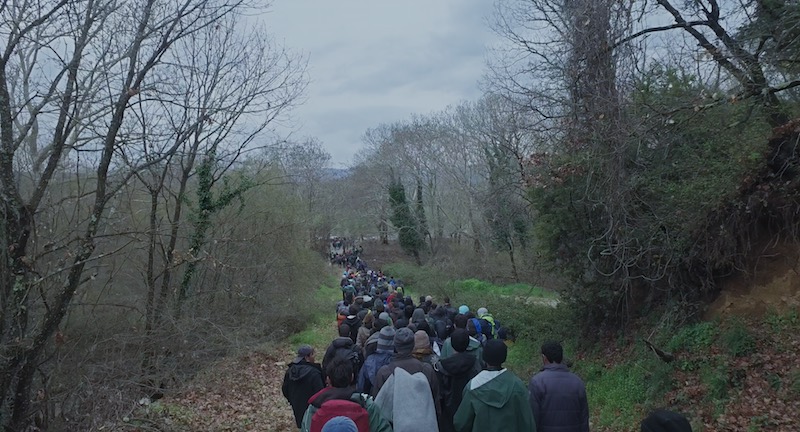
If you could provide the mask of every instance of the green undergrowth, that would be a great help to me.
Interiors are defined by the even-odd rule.
[[[294,347],[304,344],[312,345],[319,352],[324,351],[325,349],[336,336],[336,331],[335,324],[336,320],[335,305],[337,301],[341,300],[341,291],[333,281],[329,284],[320,286],[314,294],[314,301],[311,307],[309,324],[304,330],[290,336],[287,341]]]
[[[797,311],[768,314],[763,321],[753,322],[737,318],[702,322],[671,328],[642,323],[616,337],[580,331],[580,317],[554,294],[526,284],[500,285],[474,279],[446,281],[432,269],[401,264],[385,266],[386,274],[402,280],[407,294],[416,300],[420,295],[432,295],[437,302],[448,296],[454,306],[466,305],[473,311],[485,306],[501,324],[511,330],[513,337],[508,341],[509,351],[505,366],[526,383],[541,368],[540,345],[547,340],[559,340],[564,347],[564,356],[574,372],[586,382],[593,431],[637,431],[642,418],[653,408],[668,408],[687,413],[698,431],[709,418],[698,417],[698,411],[720,416],[742,391],[745,364],[765,349],[786,355],[796,352],[795,334],[800,333],[800,316]],[[291,344],[308,343],[322,350],[335,335],[333,305],[341,295],[338,288],[322,287],[316,295],[324,307],[317,313],[307,329],[289,338]],[[800,398],[800,367],[768,373],[767,382],[780,397]],[[675,361],[665,363],[644,344],[643,338],[674,355]]]

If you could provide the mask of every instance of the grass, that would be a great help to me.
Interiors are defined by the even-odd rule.
[[[330,284],[333,286],[323,285],[314,293],[314,301],[310,324],[303,331],[293,334],[288,338],[288,342],[295,347],[299,345],[306,344],[313,346],[317,352],[324,352],[325,349],[336,336],[336,329],[335,324],[336,320],[335,305],[337,301],[341,300],[341,292],[334,284]]]

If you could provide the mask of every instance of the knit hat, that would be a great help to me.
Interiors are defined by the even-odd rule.
[[[655,410],[641,422],[641,432],[693,432],[690,424],[686,417],[676,412],[665,410]]]
[[[378,318],[376,318],[373,323],[372,326],[375,331],[379,331],[384,327],[388,325],[388,322],[382,319]]]
[[[414,334],[409,328],[404,327],[398,329],[395,334],[394,339],[394,343],[395,349],[398,354],[408,354],[413,351],[415,340]]]
[[[466,305],[461,305],[458,310],[458,313],[461,314],[465,314],[469,312],[469,307]]]
[[[483,361],[488,364],[486,365],[499,367],[506,361],[507,355],[507,347],[503,341],[498,339],[489,339],[483,347]]]
[[[451,341],[451,345],[453,349],[457,352],[463,352],[467,350],[469,343],[469,336],[467,330],[456,328],[452,333],[450,337]]]
[[[309,345],[302,345],[298,348],[297,352],[297,356],[293,361],[293,363],[298,363],[304,359],[306,357],[314,352],[313,348]]]
[[[430,339],[427,333],[423,330],[419,330],[414,333],[414,350],[418,350],[431,347],[430,343]]]
[[[488,314],[488,309],[484,307],[482,307],[477,310],[477,316],[478,318],[482,317],[487,314]]]
[[[388,313],[386,312],[381,312],[378,317],[378,318],[383,320],[388,323],[390,321],[390,317]]]
[[[394,352],[394,343],[395,331],[393,327],[389,326],[384,326],[380,331],[378,338],[377,347],[377,351],[383,351]]]
[[[321,430],[323,432],[358,432],[357,427],[353,420],[347,417],[343,416],[338,416],[332,418],[326,422],[323,426]]]
[[[426,301],[431,301],[433,300],[432,296],[429,295],[425,297],[425,301],[428,302]]]

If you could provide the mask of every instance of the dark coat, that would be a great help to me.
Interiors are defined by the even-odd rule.
[[[322,361],[323,377],[324,375],[324,371],[329,362],[337,355],[346,359],[351,351],[356,352],[359,356],[361,358],[360,350],[354,345],[353,341],[348,337],[337,337],[327,348]],[[358,365],[354,365],[354,382],[359,371],[360,363]]]
[[[440,361],[434,367],[439,378],[442,413],[440,417],[440,432],[451,432],[455,431],[453,424],[453,418],[462,400],[463,392],[464,388],[472,378],[480,372],[476,367],[474,356],[471,353],[461,352]]]
[[[356,315],[348,315],[343,322],[349,326],[350,330],[350,337],[354,344],[357,340],[357,336],[362,323],[361,319]]]
[[[585,385],[581,379],[562,364],[551,363],[546,365],[536,374],[531,378],[528,388],[531,407],[538,432],[589,432],[589,413]]]
[[[318,363],[310,363],[305,360],[297,361],[290,364],[285,374],[282,386],[282,393],[289,402],[292,407],[297,426],[300,427],[305,412],[309,404],[309,398],[325,387],[321,367]]]

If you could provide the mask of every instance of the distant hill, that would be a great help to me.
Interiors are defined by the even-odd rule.
[[[323,168],[323,179],[328,180],[338,180],[343,179],[351,175],[352,170],[349,168]]]

